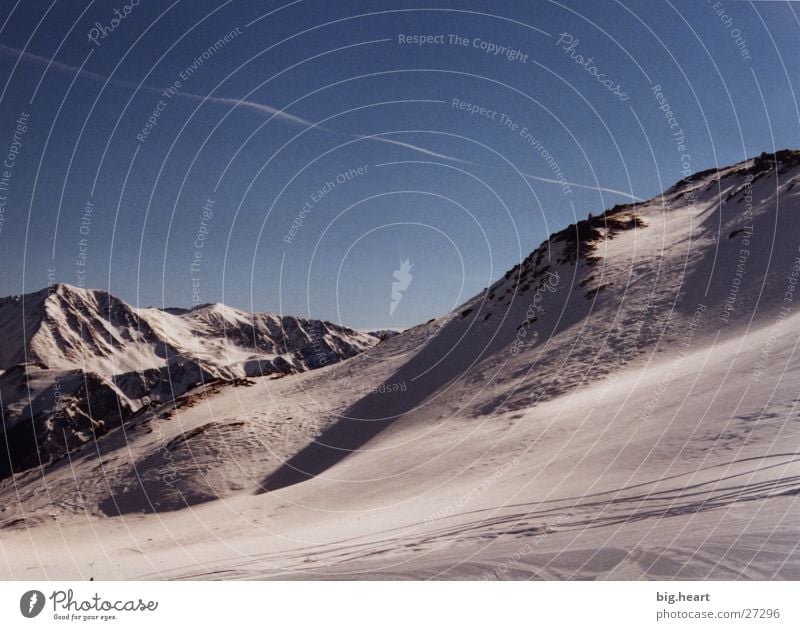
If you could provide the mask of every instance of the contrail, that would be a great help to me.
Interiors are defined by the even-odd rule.
[[[440,153],[430,150],[408,143],[384,137],[380,135],[359,135],[358,138],[372,140],[407,148],[426,155],[460,163],[472,165],[476,165],[474,163],[445,154]]]
[[[86,78],[132,89],[139,89],[154,93],[162,94],[165,89],[135,82],[111,78],[49,58],[0,44],[0,54],[8,56],[21,56],[22,60],[64,72],[81,75]],[[204,96],[186,92],[177,92],[174,96],[197,101],[206,102],[233,107],[240,107],[273,117],[284,122],[306,128],[314,127],[320,131],[342,135],[334,131],[315,124],[304,118],[290,114],[281,109],[257,102],[228,97]],[[418,146],[413,144],[378,135],[344,134],[350,137],[388,144],[408,149],[427,156],[479,167],[484,167],[479,164]],[[561,186],[568,185],[573,187],[619,195],[638,202],[643,200],[630,193],[609,188],[569,182],[522,173],[528,179]]]
[[[0,44],[0,53],[9,56],[21,56],[24,61],[53,68],[66,73],[77,74],[85,78],[108,83],[121,87],[133,89],[138,89],[157,94],[163,94],[164,88],[108,77],[100,74],[38,55]],[[206,101],[219,104],[245,107],[266,114],[273,115],[287,122],[301,126],[310,127],[314,124],[307,120],[273,107],[255,102],[231,98],[211,96],[204,96],[186,92],[176,92],[175,96],[193,100]]]
[[[226,97],[204,96],[183,92],[178,92],[176,96],[181,96],[185,98],[225,105],[229,105],[233,107],[239,106],[256,111],[256,112],[276,117],[286,122],[305,127],[311,127],[315,124],[301,117],[290,114],[280,109],[256,102]],[[319,125],[315,128],[325,131],[328,131]]]
[[[60,62],[54,60],[46,57],[27,52],[23,52],[20,50],[0,43],[0,54],[11,57],[16,57],[21,56],[23,60],[41,65],[43,65],[74,74],[78,73],[89,78],[105,81],[108,78],[102,75]],[[136,85],[131,82],[130,85]]]
[[[528,179],[550,183],[575,187],[603,192],[607,192],[625,197],[637,202],[643,201],[644,200],[630,193],[609,188],[588,185],[554,179],[546,178],[524,173],[522,174]]]

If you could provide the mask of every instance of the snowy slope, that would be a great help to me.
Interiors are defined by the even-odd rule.
[[[125,420],[131,413],[169,400],[204,383],[268,374],[283,375],[312,369],[348,358],[378,343],[378,338],[330,323],[294,317],[245,312],[218,304],[185,311],[134,308],[104,291],[81,289],[60,283],[36,293],[0,299],[0,334],[3,340],[0,356],[0,393],[2,397],[4,437],[11,450],[14,467],[19,470],[53,460],[76,446],[89,441]],[[0,460],[0,478],[11,472],[6,457]]]
[[[618,207],[555,234],[495,284],[447,316],[405,331],[345,362],[279,380],[263,377],[201,387],[180,397],[177,405],[156,405],[46,471],[46,493],[38,470],[27,471],[2,485],[6,567],[0,574],[18,577],[155,577],[614,578],[799,578],[800,414],[798,400],[800,318],[794,292],[800,272],[800,153],[786,151],[694,176],[645,203]],[[41,550],[45,559],[34,567],[27,559]]]

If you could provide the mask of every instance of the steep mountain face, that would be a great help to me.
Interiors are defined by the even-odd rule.
[[[408,392],[368,395],[355,400],[344,416],[264,481],[267,490],[282,488],[321,474],[372,440],[425,422],[429,427],[456,418],[478,420],[500,414],[519,414],[632,366],[661,360],[661,355],[676,357],[678,369],[687,364],[686,355],[710,342],[727,339],[784,319],[792,312],[793,289],[800,273],[800,220],[800,151],[780,151],[728,167],[695,175],[648,202],[618,206],[557,232],[497,282],[446,317],[426,325],[430,336],[425,346],[410,354],[385,383],[411,383]]]
[[[50,461],[115,426],[142,408],[166,402],[203,383],[266,375],[283,375],[313,369],[354,356],[378,342],[376,337],[323,321],[244,312],[218,304],[187,310],[136,309],[104,291],[79,289],[61,283],[35,293],[0,299],[0,391],[3,414],[3,436],[12,458],[0,457],[0,477]]]
[[[800,576],[796,545],[800,483],[798,400],[800,318],[795,297],[800,270],[800,152],[783,151],[687,178],[650,201],[616,207],[557,232],[497,282],[449,314],[393,336],[345,362],[281,379],[254,376],[227,384],[216,380],[176,397],[175,403],[142,405],[103,439],[85,445],[46,470],[47,496],[34,470],[0,483],[0,499],[10,506],[0,523],[30,526],[52,519],[99,517],[158,512],[146,534],[170,549],[178,541],[197,557],[212,558],[197,575],[180,559],[158,565],[167,575],[286,576],[480,577],[513,565],[518,577],[718,578]],[[173,347],[212,374],[222,369],[214,341],[190,355],[177,335],[167,336],[163,312],[137,311],[161,342],[150,354],[169,363]],[[232,327],[263,344],[266,358],[271,320],[246,316],[252,330],[222,306],[175,314],[188,327]],[[180,509],[203,503],[201,525],[225,541],[215,546],[206,530],[184,531],[195,513]],[[137,402],[152,391],[147,370],[135,373]],[[128,553],[124,562],[153,578],[153,566]],[[231,350],[231,364],[244,376],[248,359]],[[9,388],[20,387],[20,367],[5,371]],[[107,575],[120,568],[97,556],[92,571],[105,562]],[[30,373],[46,382],[50,363]],[[118,376],[95,387],[122,387]],[[68,501],[78,487],[81,503]]]

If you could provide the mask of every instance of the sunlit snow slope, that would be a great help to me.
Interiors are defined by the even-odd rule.
[[[196,388],[172,405],[156,405],[48,469],[30,470],[2,483],[2,574],[10,577],[433,578],[799,578],[800,411],[798,404],[800,317],[795,289],[800,272],[800,153],[785,151],[690,177],[649,202],[617,207],[555,234],[503,278],[447,316],[409,330],[339,364],[277,380],[263,377]]]

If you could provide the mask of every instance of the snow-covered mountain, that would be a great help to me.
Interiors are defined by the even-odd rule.
[[[600,215],[587,218],[555,234],[491,286],[447,316],[425,326],[430,339],[387,378],[387,383],[408,382],[408,392],[363,397],[347,410],[346,416],[265,480],[266,489],[276,489],[320,474],[381,433],[399,431],[399,426],[425,423],[429,427],[456,418],[478,421],[504,414],[520,414],[633,366],[659,361],[661,355],[679,357],[678,366],[689,366],[685,356],[707,343],[738,337],[767,323],[781,322],[792,311],[791,296],[800,271],[798,251],[800,244],[800,152],[780,151],[722,169],[698,173],[648,202],[617,206]]]
[[[82,289],[61,283],[34,293],[0,299],[0,394],[2,398],[4,436],[9,446],[14,469],[24,469],[59,458],[68,450],[106,432],[142,408],[165,403],[203,383],[235,380],[255,376],[292,374],[338,362],[375,345],[379,338],[328,322],[260,313],[248,313],[216,303],[190,310],[135,308],[105,291]],[[11,471],[6,457],[0,458],[0,478]]]
[[[648,202],[619,206],[559,231],[498,281],[448,315],[402,332],[344,362],[285,378],[255,377],[229,385],[216,381],[178,396],[174,404],[143,407],[130,421],[49,468],[44,476],[30,470],[0,484],[1,523],[22,529],[6,547],[11,568],[45,547],[51,576],[194,577],[306,577],[607,578],[800,577],[796,539],[800,520],[800,428],[798,404],[800,318],[795,301],[800,265],[800,151],[782,151],[689,177]],[[88,528],[103,540],[103,550],[78,543]],[[165,336],[157,316],[148,320],[154,335]],[[42,570],[4,572],[35,578]]]

